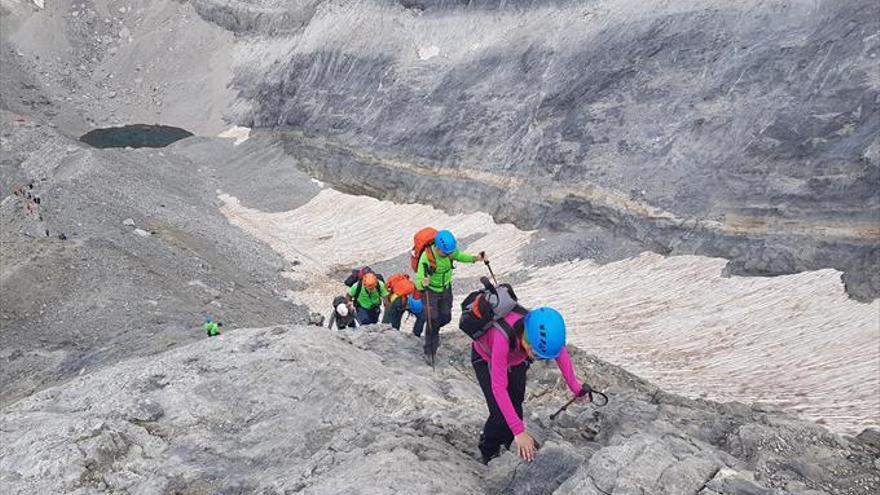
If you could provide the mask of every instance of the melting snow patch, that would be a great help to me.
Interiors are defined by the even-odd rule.
[[[249,138],[251,128],[240,126],[233,126],[217,135],[219,137],[224,138],[235,139],[233,145],[237,146],[245,141]]]
[[[289,294],[293,301],[320,310],[345,287],[327,273],[390,259],[408,252],[413,233],[425,225],[452,229],[461,237],[480,236],[462,248],[470,252],[486,251],[497,263],[495,269],[502,281],[508,273],[525,272],[529,278],[517,285],[517,294],[529,305],[554,305],[564,309],[571,343],[633,371],[673,392],[708,399],[773,402],[808,418],[830,420],[836,430],[853,432],[880,422],[880,351],[876,344],[880,329],[880,300],[866,305],[847,298],[836,270],[824,270],[777,277],[720,277],[725,260],[695,256],[666,257],[649,253],[601,266],[586,259],[542,267],[527,266],[520,255],[534,234],[495,222],[486,214],[450,215],[427,206],[398,204],[324,189],[305,206],[286,212],[266,213],[244,207],[233,197],[221,194],[222,210],[229,220],[265,242],[289,260],[301,261],[296,273],[288,274],[309,289]],[[486,274],[485,266],[462,264],[457,268],[456,304],[473,286],[464,281]],[[843,403],[834,395],[846,389],[848,398]],[[457,332],[453,323],[443,331]]]
[[[440,54],[440,50],[437,46],[420,47],[418,50],[418,55],[421,60],[427,60],[437,56]]]

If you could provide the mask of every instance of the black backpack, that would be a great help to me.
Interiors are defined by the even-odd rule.
[[[461,304],[462,311],[459,323],[459,328],[472,339],[476,340],[483,336],[495,323],[506,333],[512,347],[515,343],[514,329],[502,319],[511,312],[515,312],[524,316],[528,311],[518,304],[518,299],[512,287],[508,284],[492,285],[486,277],[481,277],[481,281],[484,287],[469,294]]]
[[[363,268],[357,269],[352,270],[350,274],[345,278],[344,283],[346,286],[350,287],[361,280],[364,275],[368,273],[374,273],[378,279],[384,283],[384,277],[380,274],[375,272],[368,266],[364,266]]]

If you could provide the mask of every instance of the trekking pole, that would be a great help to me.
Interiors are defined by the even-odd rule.
[[[599,407],[605,406],[608,402],[608,397],[604,393],[592,390],[588,385],[586,391],[582,391],[583,393],[575,396],[554,413],[550,415],[550,419],[554,420],[572,404],[585,395],[589,397],[591,403]],[[603,398],[600,402],[595,402],[594,394]]]
[[[431,347],[431,361],[432,371],[436,372],[435,363],[435,350],[433,345],[432,328],[431,323],[430,306],[428,298],[428,288],[424,289],[422,296],[425,312],[427,331],[425,336],[427,344],[429,339],[431,340],[429,344]]]
[[[485,259],[485,251],[481,251],[479,254],[484,257],[484,263],[488,270],[492,278],[495,285],[497,286],[498,284],[497,280],[492,269],[489,261]]]

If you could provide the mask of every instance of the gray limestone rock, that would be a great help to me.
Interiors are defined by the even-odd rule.
[[[605,383],[613,400],[604,408],[576,404],[574,413],[599,434],[589,438],[570,424],[556,424],[545,419],[566,394],[562,384],[550,384],[547,378],[559,372],[547,367],[533,366],[526,405],[527,425],[543,445],[533,463],[525,463],[509,452],[483,467],[475,447],[487,409],[464,352],[466,337],[448,334],[435,372],[421,362],[421,347],[408,335],[378,325],[342,333],[306,326],[276,326],[262,329],[240,329],[153,356],[133,359],[73,379],[3,407],[0,435],[0,483],[13,493],[172,492],[347,493],[360,490],[368,493],[659,494],[697,493],[701,495],[874,494],[880,485],[873,455],[860,444],[776,412],[756,412],[745,407],[688,400],[667,394],[616,367],[574,351],[573,364]],[[809,446],[794,441],[799,434],[817,437]]]

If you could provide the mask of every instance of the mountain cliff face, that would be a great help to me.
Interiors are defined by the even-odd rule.
[[[774,275],[824,267],[841,269],[850,295],[867,301],[880,294],[880,254],[878,250],[880,195],[880,5],[872,1],[823,2],[580,2],[260,2],[253,6],[204,0],[194,3],[202,16],[238,33],[240,48],[234,86],[242,102],[237,117],[242,124],[277,133],[305,170],[343,190],[400,201],[429,203],[453,212],[478,209],[522,227],[584,232],[598,225],[627,242],[664,254],[695,253],[728,258],[730,274]]]

